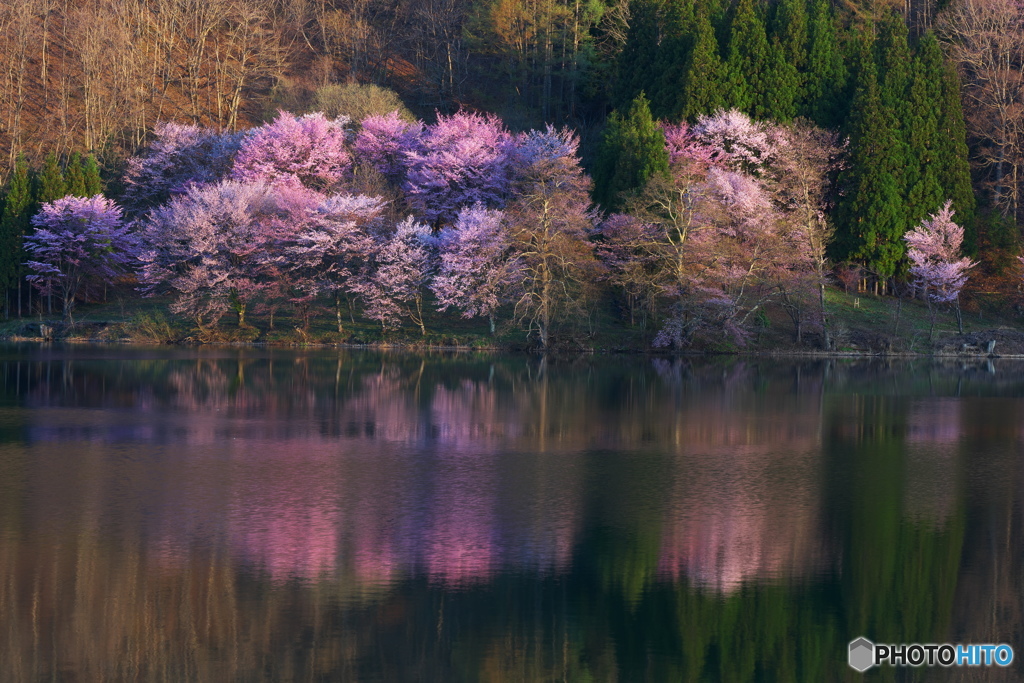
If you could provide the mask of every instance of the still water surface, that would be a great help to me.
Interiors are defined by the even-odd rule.
[[[1008,642],[1018,658],[1006,671],[873,671],[870,680],[1018,680],[1024,677],[1024,539],[1022,438],[1024,434],[1024,365],[1006,361],[971,364],[600,358],[548,362],[529,357],[289,351],[0,346],[0,681],[378,680],[383,681],[810,681],[861,680],[846,664],[846,643],[861,634],[877,642]]]

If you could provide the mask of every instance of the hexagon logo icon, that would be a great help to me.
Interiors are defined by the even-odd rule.
[[[862,636],[849,643],[848,662],[850,667],[862,673],[874,665],[874,644]]]

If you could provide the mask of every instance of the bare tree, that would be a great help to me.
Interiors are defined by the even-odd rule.
[[[960,0],[945,10],[938,23],[938,30],[958,68],[964,84],[963,93],[968,114],[969,132],[975,142],[974,149],[976,158],[988,175],[992,188],[994,202],[1006,214],[1018,219],[1021,215],[1020,191],[1024,138],[1024,8],[1014,0]]]

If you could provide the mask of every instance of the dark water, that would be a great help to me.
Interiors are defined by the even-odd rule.
[[[1008,670],[873,670],[869,680],[1020,680],[1024,675],[1023,527],[1024,365],[1003,361],[965,365],[597,358],[550,362],[526,357],[320,352],[4,347],[0,349],[0,679],[13,681],[362,680],[399,681],[859,681],[846,662],[847,642],[862,635],[878,642],[1010,642],[1018,658]]]

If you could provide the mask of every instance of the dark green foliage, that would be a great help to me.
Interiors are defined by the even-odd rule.
[[[80,153],[75,152],[69,159],[66,169],[66,180],[67,182],[66,193],[78,197],[86,197],[85,177]]]
[[[879,89],[882,105],[894,112],[898,112],[907,99],[911,77],[911,54],[908,43],[908,30],[905,22],[900,14],[892,10],[880,21],[876,46],[879,69]]]
[[[782,58],[788,63],[800,70],[805,68],[808,55],[808,44],[809,38],[806,0],[780,0],[775,7],[772,35],[779,41],[782,51]]]
[[[655,91],[654,82],[656,77],[662,33],[661,20],[661,3],[656,0],[633,0],[630,4],[630,22],[627,39],[618,59],[618,80],[614,101],[618,110],[622,109],[643,91]]]
[[[693,7],[688,0],[670,0],[665,7],[664,25],[662,43],[658,51],[655,72],[654,90],[650,91],[652,114],[657,118],[676,118],[681,100],[688,59],[693,49],[694,37],[693,26],[694,22]]]
[[[593,172],[595,201],[609,211],[618,207],[624,194],[643,187],[652,176],[659,174],[667,176],[669,172],[668,159],[663,133],[652,118],[647,98],[641,93],[632,103],[625,117],[614,111],[608,121]]]
[[[65,196],[67,187],[63,172],[54,153],[50,153],[45,157],[43,167],[37,179],[35,197],[35,201],[41,204],[54,201]]]
[[[883,280],[895,274],[906,252],[902,237],[908,227],[901,182],[904,159],[897,153],[901,146],[895,121],[890,113],[882,104],[875,61],[865,40],[862,48],[858,74],[858,88],[854,100],[850,131],[849,167],[843,175],[842,184],[845,189],[845,196],[839,208],[839,228],[834,245],[836,260],[860,260]]]
[[[710,114],[724,106],[723,65],[719,53],[719,46],[708,14],[700,9],[695,20],[695,41],[686,66],[679,102],[676,109],[674,118],[694,120],[699,114]]]
[[[938,122],[941,105],[941,80],[935,81],[928,72],[928,67],[919,57],[913,61],[908,97],[905,104],[902,124],[907,160],[905,175],[908,223],[912,226],[918,225],[924,219],[941,208],[947,198],[939,179],[938,136]]]
[[[952,200],[957,219],[965,227],[964,252],[972,255],[976,248],[976,232],[973,226],[973,220],[976,204],[971,182],[968,148],[966,142],[966,129],[960,96],[960,81],[955,69],[945,60],[935,36],[929,32],[922,39],[918,48],[921,78],[928,83],[938,83],[938,88],[932,91],[939,101],[936,113],[937,129],[935,144],[936,176],[945,198]]]
[[[800,108],[801,115],[811,119],[820,126],[834,128],[840,126],[845,119],[848,107],[847,89],[848,71],[844,56],[837,39],[835,19],[831,4],[826,0],[814,0],[810,20],[810,39],[807,68],[804,78],[804,92]]]
[[[103,193],[103,183],[101,179],[99,166],[96,157],[91,154],[86,156],[82,164],[85,188],[85,195],[90,197]]]
[[[17,160],[8,187],[2,215],[0,219],[0,283],[5,291],[13,287],[23,272],[24,253],[22,249],[22,240],[29,227],[29,212],[32,201],[28,162],[22,154]]]
[[[909,172],[918,162],[910,156],[907,141],[912,123],[912,110],[907,105],[910,89],[912,60],[907,38],[908,34],[906,24],[902,16],[891,10],[883,19],[879,28],[876,47],[879,70],[879,93],[882,106],[895,122],[898,145],[892,152],[898,159],[897,183],[905,197],[909,191],[914,172]]]
[[[797,115],[797,105],[800,94],[800,77],[795,65],[786,60],[784,48],[779,41],[775,40],[770,47],[764,80],[764,87],[759,95],[756,110],[762,112],[760,117],[786,123],[790,121]]]
[[[754,0],[739,0],[732,21],[725,70],[725,95],[727,106],[741,110],[756,118],[764,118],[763,97],[765,93],[766,78],[769,56],[769,45],[763,19]]]

